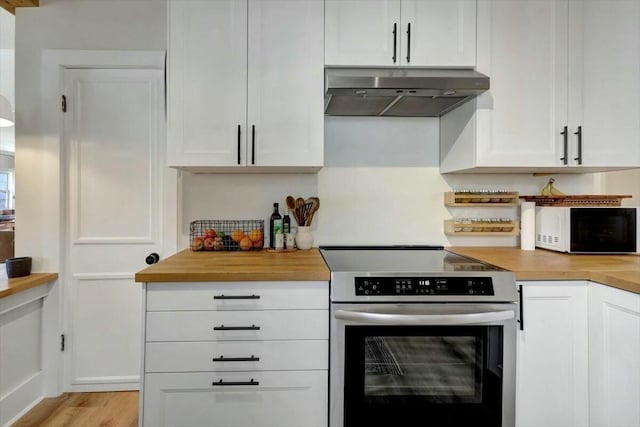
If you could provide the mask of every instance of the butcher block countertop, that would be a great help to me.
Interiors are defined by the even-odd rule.
[[[491,264],[514,272],[517,280],[589,280],[636,293],[640,294],[640,255],[592,255],[566,254],[540,249],[532,251],[526,251],[511,247],[447,247],[451,252]]]
[[[301,250],[290,252],[270,252],[265,249],[259,251],[237,252],[196,252],[186,249],[153,265],[135,274],[135,282],[192,282],[215,281],[330,281],[330,272],[320,253],[317,249]]]
[[[31,288],[50,282],[57,280],[59,274],[55,273],[33,273],[27,276],[15,278],[6,278],[6,275],[0,279],[0,298],[6,297]]]

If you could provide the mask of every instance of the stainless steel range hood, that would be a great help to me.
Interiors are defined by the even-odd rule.
[[[489,89],[489,77],[473,70],[459,69],[368,69],[326,68],[325,73],[325,115],[338,116],[386,116],[409,117],[439,117]]]

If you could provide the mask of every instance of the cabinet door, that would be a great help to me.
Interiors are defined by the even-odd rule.
[[[590,405],[591,427],[636,427],[640,425],[640,295],[598,284],[589,283],[589,339],[590,373]]]
[[[142,425],[146,427],[208,427],[213,426],[236,427],[326,427],[328,408],[328,378],[326,369],[318,371],[286,371],[207,373],[149,374],[145,376],[144,407],[144,417]],[[224,382],[253,383],[252,385],[236,385],[224,386],[217,384],[220,380]]]
[[[523,287],[523,329],[519,333],[517,367],[516,418],[518,427],[585,427],[589,425],[588,390],[587,282],[524,282]]]
[[[491,79],[491,88],[477,99],[477,137],[476,166],[562,166],[563,141],[560,133],[566,123],[567,108],[566,73],[567,2],[562,0],[520,1],[480,1],[478,7],[478,71],[489,75]]]
[[[400,65],[400,44],[402,31],[400,19],[400,0],[379,0],[373,1],[351,0],[325,0],[325,14],[326,18],[325,29],[326,36],[325,65],[380,66]]]
[[[640,166],[640,2],[636,0],[571,0],[570,5],[570,27],[569,96],[570,102],[569,121],[572,132],[576,132],[578,126],[582,126],[582,165],[587,166]],[[573,164],[579,164],[573,159],[579,157],[577,135],[572,135],[572,153],[570,157]]]
[[[231,166],[245,163],[244,140],[239,142],[238,132],[244,137],[246,133],[247,7],[246,1],[228,0],[211,1],[207,0],[171,0],[169,5],[168,104],[168,163],[172,166]]]
[[[427,66],[474,67],[476,63],[476,0],[402,0],[401,7],[402,27],[401,31],[402,39],[401,64],[415,66]]]
[[[490,76],[490,90],[482,94],[474,101],[466,104],[441,117],[440,153],[440,170],[445,173],[476,168],[489,169],[563,167],[564,143],[561,133],[567,122],[567,34],[568,4],[566,0],[514,1],[478,0],[477,17],[477,70]]]
[[[324,36],[324,4],[322,0],[293,1],[289,0],[275,0],[269,1],[249,0],[248,121],[247,166],[323,166],[324,122],[324,70],[323,66]]]

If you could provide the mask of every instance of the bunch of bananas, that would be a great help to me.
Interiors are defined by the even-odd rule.
[[[555,180],[552,178],[550,178],[547,184],[543,187],[541,191],[541,195],[546,196],[564,196],[566,195],[562,192],[556,189],[553,184],[554,184]]]

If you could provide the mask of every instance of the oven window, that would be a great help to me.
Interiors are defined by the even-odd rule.
[[[375,426],[403,425],[455,426],[466,425],[501,426],[502,384],[502,326],[440,326],[436,327],[388,326],[346,326],[345,331],[345,427],[354,427],[360,425]],[[425,415],[429,413],[429,423],[425,424]]]

